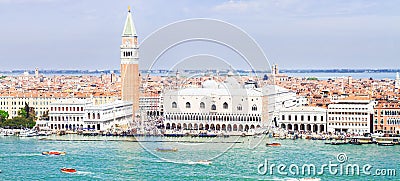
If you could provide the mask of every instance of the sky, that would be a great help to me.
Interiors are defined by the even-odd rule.
[[[127,12],[127,7],[131,5],[135,25],[140,41],[144,40],[155,31],[162,27],[175,22],[195,18],[209,18],[224,21],[240,28],[256,41],[267,57],[270,64],[275,63],[282,69],[382,68],[400,68],[400,1],[392,0],[379,1],[363,0],[331,0],[327,1],[313,0],[244,0],[240,1],[206,0],[173,0],[169,1],[157,0],[47,0],[0,0],[0,71],[14,70],[18,69],[33,70],[36,66],[40,69],[73,69],[92,70],[119,69],[121,36]],[[208,45],[204,42],[189,44],[179,52],[179,47],[171,53],[162,58],[163,62],[181,60],[189,56],[187,52],[190,48],[194,50],[193,55],[198,59],[197,54],[204,54],[203,59],[208,59],[211,65],[215,58],[229,54],[227,50],[211,51],[216,45]],[[238,58],[227,56],[227,61]],[[147,62],[151,60],[141,60],[141,62]],[[236,68],[242,68],[239,63]],[[185,56],[178,56],[185,52]],[[256,59],[251,61],[265,61]],[[175,33],[179,34],[186,29]]]

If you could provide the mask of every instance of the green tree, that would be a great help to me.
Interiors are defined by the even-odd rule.
[[[318,80],[318,78],[314,77],[311,77],[307,78],[307,80]]]
[[[8,112],[4,111],[5,110],[0,110],[0,127],[2,127],[2,123],[7,120],[9,116]]]
[[[8,119],[9,116],[8,112],[4,111],[5,110],[0,110],[0,119],[5,119],[3,120]]]
[[[20,108],[22,109],[18,110],[18,116],[26,118],[28,114],[27,113],[25,109],[24,108]]]
[[[33,128],[35,125],[36,124],[34,120],[25,118],[25,117],[18,116],[11,119],[7,119],[7,120],[3,122],[1,126],[3,127],[16,128],[25,128],[25,127],[29,128]]]

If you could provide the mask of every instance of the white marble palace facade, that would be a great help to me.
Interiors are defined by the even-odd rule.
[[[267,102],[267,98],[263,96],[262,89],[256,87],[255,82],[246,85],[246,87],[242,86],[232,77],[227,77],[226,81],[219,83],[213,80],[204,81],[201,88],[186,88],[180,90],[165,92],[163,105],[165,118],[164,125],[167,130],[206,130],[229,131],[246,132],[267,126],[268,122]]]

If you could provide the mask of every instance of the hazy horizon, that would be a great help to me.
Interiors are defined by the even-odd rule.
[[[118,1],[96,1],[92,0],[78,1],[54,0],[0,0],[0,19],[2,26],[0,30],[0,60],[2,64],[0,71],[17,70],[32,70],[36,67],[42,70],[98,70],[111,69],[118,70],[120,65],[119,48],[121,41],[121,35],[126,16],[128,6],[132,7],[133,17],[139,38],[139,42],[162,26],[181,20],[193,18],[209,18],[225,21],[241,28],[257,41],[268,58],[270,64],[277,63],[281,69],[399,69],[400,45],[400,14],[397,7],[400,7],[400,1],[344,0],[322,1],[289,0],[271,1],[256,0],[242,1],[171,1],[167,3],[158,0],[150,1],[143,0],[131,1],[126,0]],[[168,59],[182,59],[182,51],[178,51]],[[217,54],[205,46],[201,45],[202,52],[208,52],[213,55]],[[141,59],[141,63],[150,61]],[[233,61],[234,57],[227,57]],[[212,62],[206,66],[213,66]]]

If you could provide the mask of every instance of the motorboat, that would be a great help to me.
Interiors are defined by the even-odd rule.
[[[376,143],[380,146],[394,146],[394,144],[392,143]]]
[[[21,132],[20,131],[19,137],[30,137],[37,136],[37,134],[35,130],[25,130]]]
[[[72,168],[61,168],[60,171],[64,173],[75,173],[76,171],[76,169]]]
[[[196,161],[193,161],[195,162],[191,161],[190,160],[189,164],[196,164],[207,165],[211,165],[212,163],[212,161],[208,160],[200,160]]]
[[[356,137],[352,137],[350,141],[350,144],[358,145],[363,144],[371,144],[372,142],[372,138],[370,137],[358,136],[354,136]]]
[[[344,145],[349,143],[345,140],[332,140],[334,141],[326,142],[325,143],[325,144],[336,145]]]
[[[378,137],[376,138],[376,142],[378,145],[385,146],[390,146],[398,144],[400,144],[400,137]]]
[[[39,131],[37,135],[40,136],[48,136],[51,134],[49,132],[45,131]]]
[[[176,152],[179,150],[176,148],[157,148],[156,151],[161,152]]]
[[[67,152],[59,151],[49,151],[47,152],[42,152],[42,155],[65,155],[66,153]]]
[[[266,143],[266,146],[275,146],[273,147],[281,146],[281,144],[276,142],[272,142],[274,143]]]

